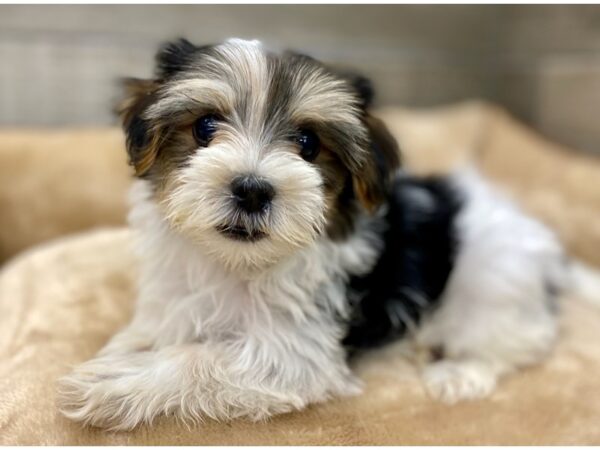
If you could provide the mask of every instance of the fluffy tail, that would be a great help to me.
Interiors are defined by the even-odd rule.
[[[600,270],[597,269],[575,260],[570,263],[570,291],[577,296],[590,303],[600,307]]]

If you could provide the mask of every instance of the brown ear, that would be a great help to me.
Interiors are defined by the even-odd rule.
[[[121,119],[123,129],[126,135],[126,144],[130,164],[134,166],[136,175],[141,177],[150,169],[156,158],[161,140],[161,134],[157,128],[144,118],[143,114],[150,105],[155,101],[157,85],[156,81],[130,78],[123,80],[125,95],[118,107],[118,113]]]
[[[368,211],[373,212],[384,201],[392,175],[400,166],[400,153],[398,145],[395,139],[381,120],[365,113],[363,120],[369,134],[369,142],[368,155],[360,171],[353,174],[353,184],[355,193],[359,201]]]

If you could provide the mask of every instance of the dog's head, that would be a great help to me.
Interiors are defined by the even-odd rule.
[[[198,47],[184,40],[167,44],[158,53],[155,80],[126,80],[126,96],[120,107],[130,161],[138,175],[151,183],[156,201],[171,227],[202,245],[206,251],[234,270],[253,271],[263,269],[313,242],[321,235],[341,240],[351,232],[355,215],[362,209],[373,212],[383,199],[389,173],[400,163],[396,143],[382,123],[367,112],[372,96],[371,84],[362,77],[333,70],[309,57],[293,53],[276,54],[265,50],[258,42],[233,39],[219,45]]]

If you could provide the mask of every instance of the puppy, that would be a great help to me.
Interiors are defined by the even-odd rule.
[[[109,341],[99,354],[60,381],[60,406],[65,415],[74,420],[111,429],[129,429],[165,414],[186,420],[247,418],[259,420],[337,396],[357,395],[362,387],[347,365],[348,356],[406,336],[433,355],[423,370],[424,385],[433,397],[449,402],[488,396],[501,375],[539,361],[549,352],[556,337],[557,296],[565,284],[562,249],[552,233],[489,188],[474,171],[463,170],[446,177],[416,178],[399,169],[399,149],[384,124],[369,113],[372,91],[366,79],[337,71],[301,54],[268,52],[259,42],[233,39],[222,44],[198,47],[182,39],[164,46],[157,55],[156,77],[151,80],[129,80],[121,112],[129,157],[138,178],[131,191],[130,223],[136,234],[135,247],[141,266],[137,307],[131,323]]]

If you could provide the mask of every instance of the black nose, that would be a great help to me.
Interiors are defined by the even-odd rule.
[[[275,194],[275,190],[271,184],[265,180],[252,175],[243,175],[235,178],[231,184],[231,191],[239,207],[249,213],[258,213],[267,209],[271,202]]]

